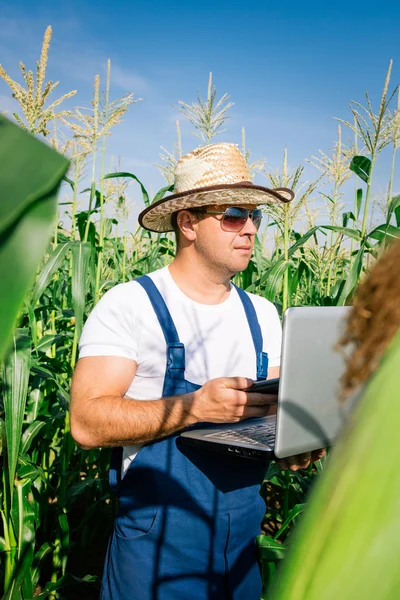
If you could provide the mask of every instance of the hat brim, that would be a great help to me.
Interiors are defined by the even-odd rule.
[[[141,226],[146,229],[157,233],[172,231],[171,216],[174,212],[181,210],[216,204],[242,205],[249,204],[261,205],[265,204],[286,203],[291,201],[294,197],[294,192],[287,188],[270,189],[262,186],[255,185],[250,182],[241,182],[239,183],[205,187],[168,196],[145,208],[139,215],[138,219]]]

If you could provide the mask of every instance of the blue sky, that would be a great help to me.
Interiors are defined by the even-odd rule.
[[[398,43],[400,3],[387,1],[368,5],[357,0],[327,4],[311,0],[301,3],[290,0],[284,3],[252,0],[240,2],[222,0],[195,2],[127,2],[60,0],[16,1],[12,4],[0,1],[0,62],[11,76],[20,80],[18,65],[20,60],[33,69],[39,56],[44,30],[49,23],[54,28],[48,67],[48,78],[61,81],[56,95],[76,88],[78,93],[67,106],[87,106],[90,100],[94,75],[98,72],[104,81],[107,58],[112,60],[112,98],[131,91],[144,100],[132,106],[121,125],[115,129],[109,145],[108,156],[120,156],[122,169],[134,172],[153,191],[165,184],[154,163],[159,162],[160,145],[171,151],[175,140],[175,119],[181,118],[183,151],[191,151],[199,142],[190,134],[191,126],[172,108],[180,99],[190,103],[196,99],[196,88],[206,95],[208,73],[212,71],[219,96],[228,91],[234,104],[227,132],[218,137],[222,140],[240,143],[240,130],[245,126],[247,143],[253,158],[266,158],[269,167],[274,168],[281,162],[284,146],[288,148],[289,164],[293,167],[319,151],[332,148],[338,126],[332,117],[350,118],[349,100],[364,101],[364,92],[369,90],[376,109],[390,58],[394,61],[392,87],[400,81],[400,47]],[[388,177],[389,156],[385,153],[377,166],[376,189],[383,188]],[[14,105],[7,86],[0,80],[0,110],[12,110]],[[309,180],[317,174],[312,167],[306,166],[306,176]],[[400,183],[398,174],[394,191],[399,192]],[[351,135],[344,131],[344,139]]]

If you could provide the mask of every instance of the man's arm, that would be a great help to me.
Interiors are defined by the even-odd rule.
[[[71,393],[71,433],[77,443],[86,448],[105,446],[129,445],[148,442],[167,436],[197,422],[207,422],[222,423],[237,422],[247,418],[265,416],[276,401],[276,396],[257,393],[247,393],[242,390],[250,386],[253,381],[242,377],[220,378],[211,380],[195,392],[181,396],[143,401],[130,399],[124,397],[136,373],[137,363],[131,359],[111,356],[82,357],[78,362],[73,379]]]

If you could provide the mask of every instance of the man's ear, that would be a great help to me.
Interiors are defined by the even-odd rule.
[[[196,231],[194,226],[197,221],[196,216],[188,210],[183,210],[178,213],[177,218],[177,224],[183,236],[189,241],[193,241],[196,237]]]

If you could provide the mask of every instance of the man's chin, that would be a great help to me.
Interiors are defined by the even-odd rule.
[[[250,261],[251,255],[248,259],[239,261],[235,261],[235,264],[231,266],[232,276],[233,276],[245,270],[247,267]]]

